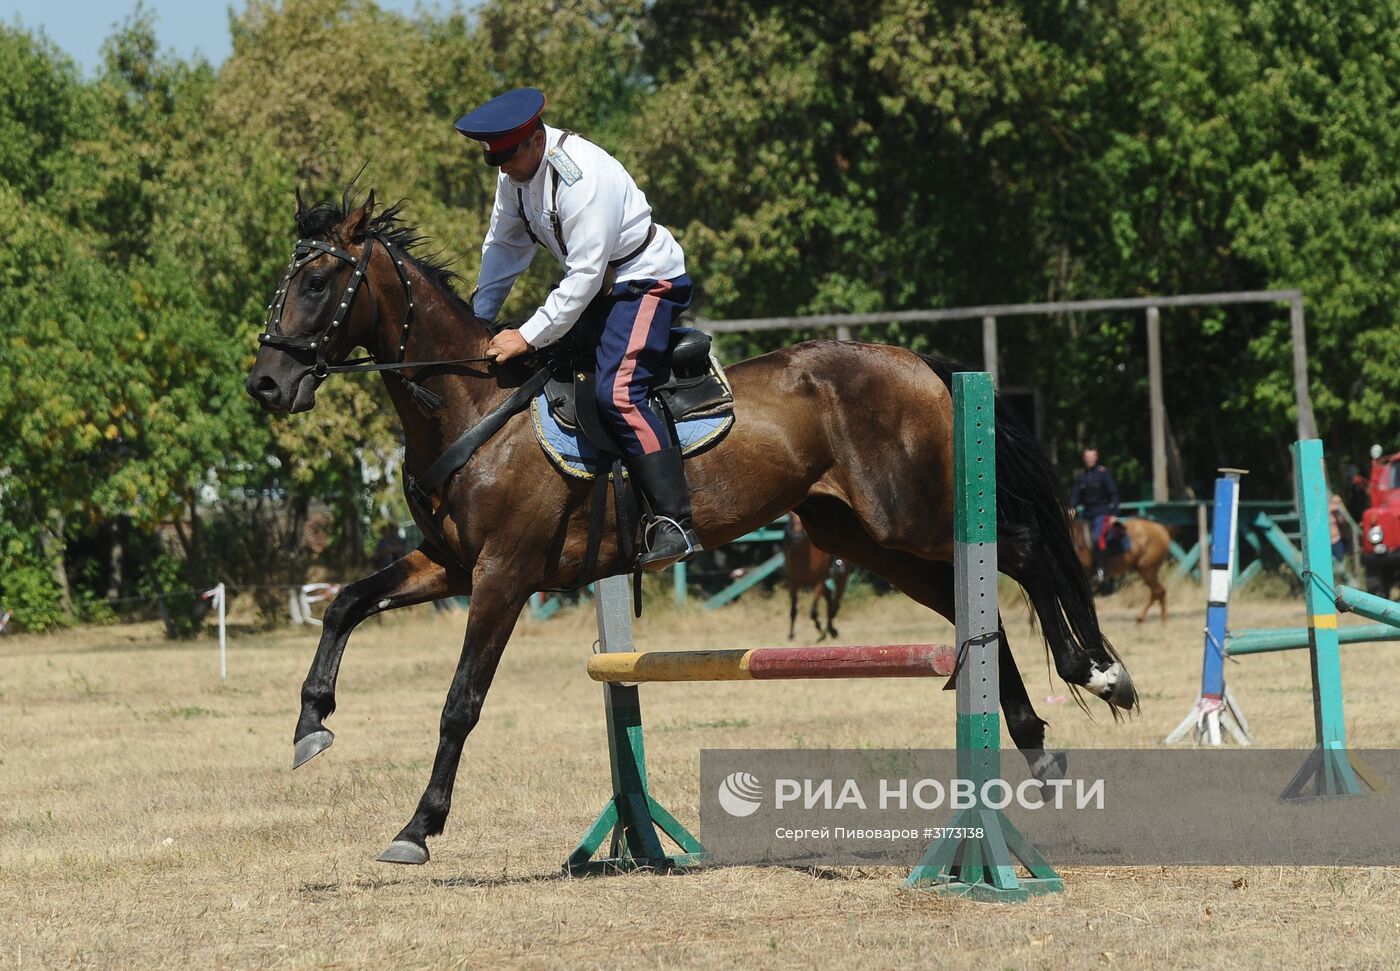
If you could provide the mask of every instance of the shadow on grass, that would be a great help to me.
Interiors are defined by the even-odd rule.
[[[562,870],[513,876],[491,877],[460,876],[435,878],[428,881],[433,887],[446,888],[492,889],[533,884],[622,878],[633,874],[662,877],[680,877],[722,868],[714,865],[693,865],[680,867],[615,870],[570,874]],[[306,883],[299,888],[302,893],[331,895],[345,891],[361,891],[393,888],[418,883],[411,879],[382,878],[362,881]],[[793,871],[824,881],[856,881],[870,878],[862,869],[850,868],[796,866],[766,866],[761,869]]]

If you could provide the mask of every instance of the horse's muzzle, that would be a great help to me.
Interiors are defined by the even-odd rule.
[[[319,380],[308,370],[298,375],[290,382],[281,382],[269,374],[261,373],[255,368],[248,378],[245,385],[247,392],[267,411],[275,413],[298,413],[310,410],[314,404],[315,393]]]

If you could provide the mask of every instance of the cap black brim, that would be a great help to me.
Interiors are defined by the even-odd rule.
[[[484,159],[488,165],[498,167],[513,157],[521,146],[518,144],[509,148],[494,152],[487,150],[484,151]]]

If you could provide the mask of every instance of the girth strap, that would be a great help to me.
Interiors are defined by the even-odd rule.
[[[449,479],[452,474],[468,462],[477,450],[507,423],[509,419],[525,408],[548,380],[550,372],[546,366],[533,375],[504,401],[458,438],[430,466],[422,476],[416,479],[405,471],[405,476],[411,493],[415,495],[426,505],[429,497]]]

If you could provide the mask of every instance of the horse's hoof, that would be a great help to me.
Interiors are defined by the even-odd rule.
[[[1136,693],[1131,678],[1121,662],[1115,662],[1106,669],[1093,669],[1087,688],[1114,707],[1121,709],[1133,709],[1137,703]]]
[[[395,839],[386,850],[377,857],[378,862],[412,865],[422,865],[427,863],[430,857],[427,848],[407,840]]]
[[[293,769],[297,768],[304,764],[330,747],[335,739],[333,733],[327,729],[320,729],[295,742]]]
[[[1031,766],[1033,777],[1042,782],[1060,779],[1064,778],[1067,765],[1067,757],[1065,752],[1057,752],[1043,751]]]

